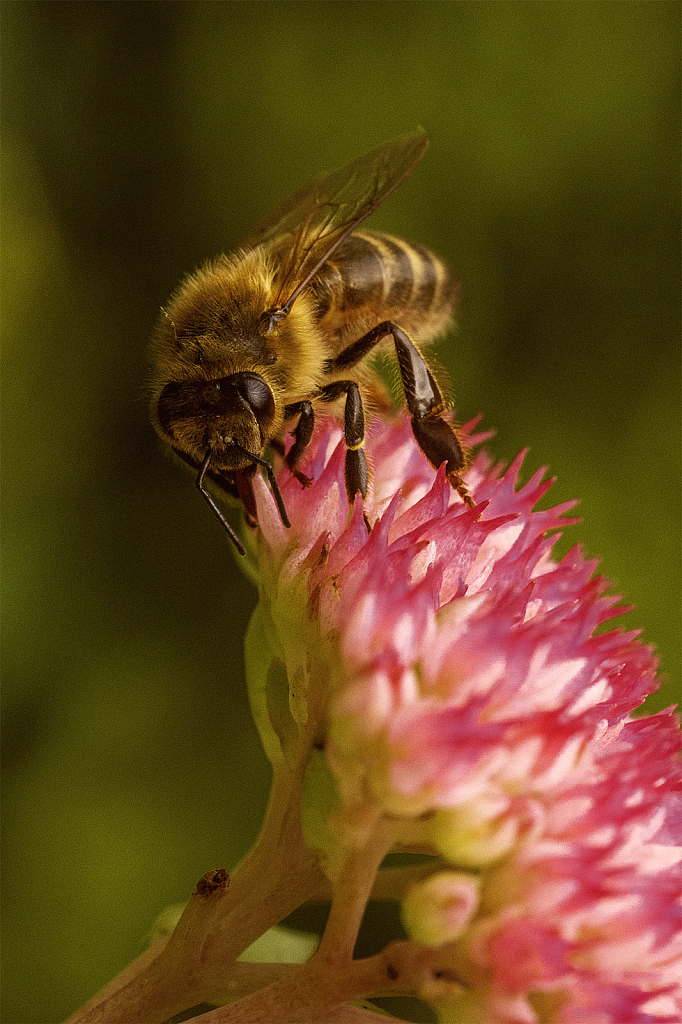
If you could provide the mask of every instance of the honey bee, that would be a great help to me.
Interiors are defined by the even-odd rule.
[[[257,522],[252,480],[258,465],[266,471],[284,525],[290,525],[271,461],[264,457],[268,447],[283,456],[285,465],[305,487],[312,482],[297,468],[313,433],[317,405],[344,401],[345,485],[350,506],[356,494],[367,497],[368,473],[364,450],[364,402],[372,392],[371,378],[360,364],[381,342],[393,342],[416,442],[435,469],[445,462],[449,482],[467,504],[474,505],[460,476],[468,462],[457,432],[442,416],[447,407],[433,373],[418,348],[441,332],[451,318],[457,290],[443,263],[428,250],[383,233],[357,229],[410,176],[429,146],[428,137],[419,131],[389,141],[328,176],[321,177],[284,202],[256,225],[236,252],[210,261],[184,279],[161,314],[152,346],[156,369],[150,417],[157,432],[178,456],[197,471],[196,486],[242,555],[244,546],[205,486],[208,479],[242,502],[251,525]],[[286,454],[282,440],[285,422],[293,419],[293,443]]]

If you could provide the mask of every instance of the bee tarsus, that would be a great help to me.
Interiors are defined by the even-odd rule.
[[[348,499],[351,506],[355,494],[359,493],[363,499],[367,496],[368,482],[368,471],[365,454],[362,448],[350,449],[346,452],[344,468],[344,480]]]

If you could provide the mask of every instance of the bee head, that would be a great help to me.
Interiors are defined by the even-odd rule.
[[[172,381],[165,385],[159,395],[156,410],[162,434],[174,448],[189,456],[198,464],[202,463],[208,450],[213,451],[212,464],[215,469],[227,471],[244,468],[250,464],[249,453],[259,458],[268,440],[275,417],[275,400],[271,389],[262,377],[254,372],[244,371],[214,380]]]

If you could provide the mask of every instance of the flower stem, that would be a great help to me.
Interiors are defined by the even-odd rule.
[[[264,1021],[276,1021],[280,1024],[292,1024],[320,1020],[335,1007],[356,999],[395,986],[399,973],[393,970],[384,954],[360,960],[353,960],[353,951],[361,921],[380,864],[393,843],[399,826],[382,818],[365,846],[350,851],[335,884],[330,914],[320,945],[312,958],[298,969],[288,972],[270,985],[238,1001],[201,1016],[201,1024],[260,1024]]]
[[[365,846],[351,851],[346,859],[334,888],[332,903],[326,927],[316,956],[330,965],[351,960],[358,932],[367,903],[370,897],[380,864],[393,843],[395,830],[384,819]]]

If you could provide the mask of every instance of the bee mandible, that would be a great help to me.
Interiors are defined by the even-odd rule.
[[[447,407],[433,373],[418,347],[439,334],[451,318],[458,291],[444,264],[427,249],[380,232],[357,229],[410,176],[429,146],[428,138],[420,130],[389,141],[328,176],[321,177],[284,202],[258,223],[234,254],[219,256],[185,278],[161,313],[153,343],[155,370],[151,415],[155,430],[179,457],[198,473],[195,484],[242,555],[245,547],[205,486],[208,479],[243,503],[249,523],[256,525],[256,509],[252,480],[258,465],[266,471],[284,525],[290,525],[271,461],[264,457],[268,447],[282,455],[286,466],[305,487],[311,481],[297,468],[313,434],[317,405],[344,401],[345,485],[350,506],[356,494],[367,496],[368,473],[364,450],[364,402],[372,392],[372,378],[361,364],[382,342],[393,342],[414,434],[421,451],[436,469],[445,461],[448,479],[465,503],[474,505],[460,476],[468,461],[456,431],[442,416]],[[286,454],[281,437],[287,420],[294,420],[293,443]]]

